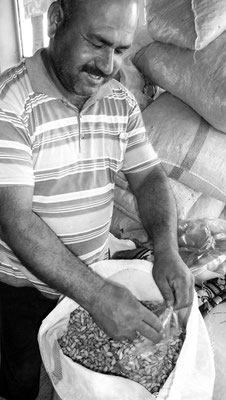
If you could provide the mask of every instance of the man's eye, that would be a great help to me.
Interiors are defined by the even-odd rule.
[[[92,43],[92,45],[96,48],[102,48],[103,45],[101,44]]]
[[[120,55],[124,55],[126,51],[126,49],[117,49],[116,47],[115,52],[116,54]]]

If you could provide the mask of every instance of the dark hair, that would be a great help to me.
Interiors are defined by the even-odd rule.
[[[64,28],[68,26],[70,23],[72,19],[76,14],[76,10],[77,12],[79,5],[85,0],[57,0],[61,7],[64,13]]]

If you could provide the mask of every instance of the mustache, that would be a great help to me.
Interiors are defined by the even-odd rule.
[[[107,75],[105,74],[97,68],[95,67],[93,67],[86,65],[82,68],[82,72],[84,72],[94,75],[107,79],[111,79],[114,75],[113,74]]]

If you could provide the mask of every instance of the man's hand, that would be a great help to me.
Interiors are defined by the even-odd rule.
[[[108,336],[118,341],[128,339],[133,341],[136,337],[136,333],[139,332],[153,342],[156,343],[161,340],[162,336],[160,333],[162,326],[158,318],[147,308],[141,304],[133,294],[126,288],[112,282],[106,281],[98,293],[95,301],[89,311],[98,326],[106,332]]]
[[[188,268],[182,260],[178,252],[177,233],[177,213],[175,200],[170,187],[168,179],[162,167],[158,165],[149,170],[145,170],[137,174],[128,174],[127,177],[131,188],[137,199],[141,219],[150,239],[153,243],[155,262],[154,261],[153,275],[156,283],[166,301],[178,309],[191,305],[193,299],[194,279]]]
[[[172,305],[175,309],[179,309],[190,306],[192,304],[194,291],[194,278],[192,274],[189,269],[183,261],[177,251],[173,250],[174,251],[163,252],[157,255],[155,259],[153,270],[153,276],[157,285],[159,288],[166,302]]]

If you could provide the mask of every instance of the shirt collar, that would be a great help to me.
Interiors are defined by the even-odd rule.
[[[41,53],[44,49],[39,49],[33,56],[25,59],[26,66],[33,91],[39,93],[43,93],[51,97],[56,98],[63,99],[64,97],[60,90],[55,86],[48,73],[42,60]],[[113,93],[114,81],[116,80],[112,79],[101,87],[98,92],[93,98],[94,100],[98,100],[109,95]]]

